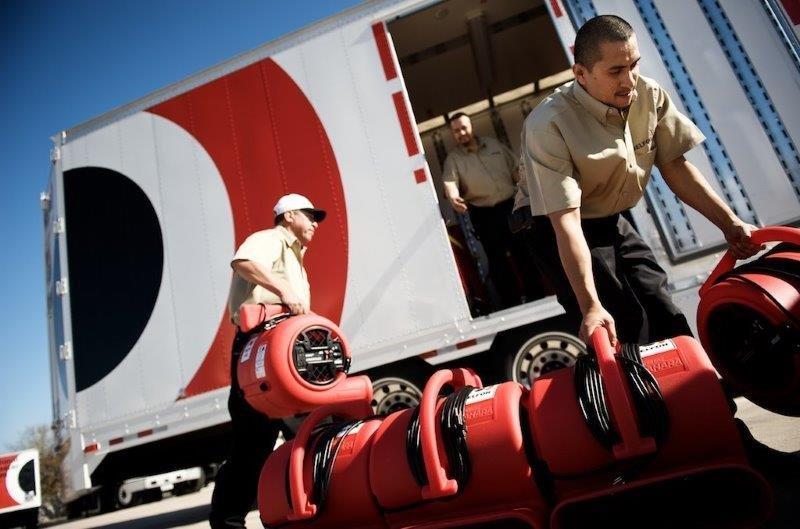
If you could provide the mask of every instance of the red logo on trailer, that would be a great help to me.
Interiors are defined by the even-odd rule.
[[[277,198],[286,193],[295,192],[306,195],[319,207],[329,212],[328,218],[306,259],[312,293],[312,306],[315,312],[335,322],[340,322],[346,286],[348,243],[346,207],[338,166],[328,137],[316,112],[301,90],[282,68],[268,58],[201,86],[149,109],[153,113],[170,120],[188,131],[210,155],[222,176],[231,203],[237,247],[250,233],[272,227],[274,222],[271,208]],[[221,307],[221,322],[209,352],[184,392],[187,398],[229,384],[229,352],[234,330],[228,319],[227,308]],[[219,259],[228,259],[232,256],[219,255]]]

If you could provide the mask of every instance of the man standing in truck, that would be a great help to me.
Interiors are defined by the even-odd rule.
[[[239,308],[244,304],[283,304],[294,314],[304,314],[310,311],[310,288],[303,262],[305,252],[326,212],[315,208],[307,198],[298,194],[289,194],[280,198],[274,206],[275,227],[252,234],[239,247],[230,263],[234,271],[229,298],[230,317],[237,330],[233,343],[231,359],[231,386],[228,403],[233,432],[231,454],[218,472],[209,519],[212,528],[245,528],[245,516],[255,503],[259,475],[265,460],[272,450],[283,422],[268,417],[254,410],[246,401],[238,384],[236,368],[239,356],[248,338],[238,327]]]
[[[737,258],[752,256],[761,248],[749,239],[754,226],[744,223],[712,189],[697,168],[685,159],[684,154],[706,139],[699,129],[677,110],[666,91],[653,80],[639,75],[640,55],[636,36],[628,22],[616,16],[604,15],[589,20],[578,31],[575,42],[574,80],[552,93],[525,120],[522,135],[522,157],[539,246],[539,256],[565,310],[580,320],[580,337],[586,341],[597,326],[606,327],[613,340],[644,343],[672,336],[691,334],[688,323],[667,292],[667,278],[651,251],[622,213],[639,203],[654,164],[677,196],[720,228]]]
[[[512,256],[518,260],[524,258],[524,254],[516,249],[508,227],[507,218],[512,209],[516,183],[519,179],[518,160],[509,149],[497,140],[490,137],[480,137],[474,134],[470,118],[464,113],[459,112],[450,117],[450,127],[457,146],[448,153],[443,169],[444,191],[456,213],[461,214],[468,212],[477,236],[484,248],[489,264],[489,274],[497,290],[503,308],[521,303],[521,293],[507,256]]]

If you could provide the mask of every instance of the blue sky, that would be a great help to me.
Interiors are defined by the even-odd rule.
[[[227,2],[175,0],[75,0],[71,1],[11,0],[0,2],[0,250],[0,451],[16,441],[24,427],[51,423],[51,411],[44,278],[42,218],[38,194],[48,187],[50,136],[278,37],[358,3],[354,0],[273,1],[237,0]]]

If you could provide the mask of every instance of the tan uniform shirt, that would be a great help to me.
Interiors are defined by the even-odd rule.
[[[244,241],[235,254],[230,265],[239,260],[248,260],[257,263],[267,270],[288,282],[300,299],[310,306],[310,289],[306,272],[303,265],[303,258],[306,248],[302,247],[300,241],[287,229],[282,226],[257,232],[251,235]],[[234,272],[231,286],[229,300],[229,309],[231,321],[238,325],[238,310],[242,303],[255,304],[278,304],[282,301],[276,294],[265,288],[247,281]]]
[[[528,182],[524,175],[524,162],[520,164],[520,166],[523,173],[517,185],[517,189],[514,198],[514,202],[512,210],[513,211],[523,207],[530,207],[530,197],[528,191]]]
[[[640,76],[636,87],[637,97],[626,113],[593,99],[576,80],[561,87],[534,109],[525,121],[522,134],[523,170],[527,179],[533,215],[543,215],[558,211],[580,207],[582,218],[606,217],[633,207],[641,198],[654,164],[658,167],[679,157],[706,139],[701,131],[685,116],[676,109],[668,94],[653,80]]]
[[[512,175],[517,167],[517,162],[511,151],[496,139],[489,137],[478,137],[478,152],[470,152],[466,147],[459,145],[449,153],[444,165],[443,174],[443,182],[453,182],[457,185],[460,195],[466,202],[475,206],[484,207],[493,206],[513,196],[515,192],[515,186]]]

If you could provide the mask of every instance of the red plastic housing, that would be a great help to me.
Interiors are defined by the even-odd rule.
[[[367,529],[382,529],[387,526],[370,490],[368,470],[371,439],[380,424],[380,418],[368,419],[356,430],[336,441],[338,453],[332,467],[330,484],[325,509],[319,511],[312,494],[312,456],[314,443],[309,442],[311,432],[316,425],[329,416],[357,419],[365,417],[372,412],[368,402],[344,403],[318,408],[303,422],[296,438],[282,445],[269,457],[262,470],[259,482],[258,505],[262,521],[267,526],[277,526],[290,522],[296,522],[298,526],[326,529],[349,527]]]
[[[658,382],[669,416],[669,432],[662,446],[642,451],[623,448],[649,445],[647,438],[640,435],[628,383],[616,388],[625,394],[612,397],[611,385],[600,361],[601,375],[606,386],[606,399],[614,425],[623,442],[609,451],[593,437],[580,412],[575,388],[573,368],[562,369],[537,379],[530,393],[529,410],[531,433],[537,456],[546,463],[556,502],[551,518],[552,528],[579,527],[617,522],[611,525],[626,526],[634,520],[637,512],[650,511],[646,516],[664,516],[663,507],[669,505],[669,516],[698,521],[697,527],[706,526],[698,516],[709,516],[708,525],[719,522],[723,510],[732,527],[750,527],[764,521],[772,504],[769,489],[763,478],[749,467],[729,406],[711,363],[699,343],[692,338],[681,336],[642,348],[643,363]],[[619,366],[604,329],[592,338],[599,357],[606,357]],[[698,507],[692,499],[695,494],[705,494],[705,503]],[[633,424],[633,431],[624,429]]]
[[[406,455],[406,434],[412,411],[406,410],[388,416],[373,437],[370,461],[370,482],[377,501],[384,510],[390,527],[460,527],[492,521],[518,520],[532,527],[546,527],[548,508],[535,486],[525,447],[526,440],[521,426],[521,407],[526,391],[517,383],[509,382],[473,391],[465,405],[466,440],[473,474],[465,486],[461,486],[452,479],[442,439],[439,418],[443,401],[435,402],[443,385],[452,385],[455,389],[468,385],[480,387],[480,379],[470,381],[470,373],[465,370],[438,371],[425,387],[420,415],[420,432],[428,486],[420,487],[412,475]]]
[[[372,384],[366,376],[347,377],[345,372],[340,370],[321,383],[312,383],[300,374],[295,366],[294,350],[298,342],[308,343],[310,335],[323,337],[326,343],[334,343],[343,356],[343,360],[349,361],[351,354],[344,334],[333,322],[315,314],[308,314],[286,318],[272,328],[252,337],[243,348],[237,368],[238,381],[246,399],[253,408],[273,418],[287,417],[308,412],[319,406],[337,402],[361,400],[368,402],[372,399]],[[323,351],[321,355],[329,354]]]
[[[726,253],[700,291],[700,301],[697,313],[697,325],[700,339],[719,373],[732,387],[752,401],[769,410],[791,416],[800,416],[800,344],[787,344],[780,354],[750,346],[751,351],[736,352],[744,343],[745,333],[758,318],[770,334],[785,324],[792,326],[799,337],[800,333],[797,324],[800,319],[800,280],[766,271],[749,271],[744,267],[729,274],[736,262],[732,254]],[[779,227],[761,229],[754,233],[753,240],[758,243],[778,241],[800,244],[800,229]],[[800,276],[800,251],[789,250],[766,254],[752,263],[768,265],[779,260],[783,264],[797,262],[790,273]],[[744,361],[743,352],[756,356]]]

